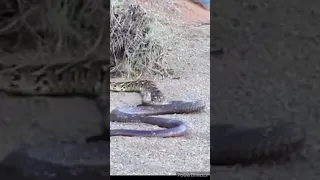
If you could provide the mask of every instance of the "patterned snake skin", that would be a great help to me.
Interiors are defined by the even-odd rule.
[[[201,111],[206,106],[201,101],[191,102],[185,102],[179,101],[171,102],[167,102],[163,94],[152,81],[148,81],[144,80],[118,83],[110,83],[110,90],[117,91],[135,91],[140,92],[143,101],[143,105],[138,108],[124,107],[111,112],[111,119],[109,119],[109,114],[107,113],[109,101],[109,91],[107,87],[109,80],[108,76],[109,68],[105,61],[95,61],[83,60],[78,62],[68,63],[57,63],[49,65],[30,65],[1,67],[0,76],[0,91],[15,95],[32,96],[79,96],[91,98],[95,98],[98,107],[102,116],[101,121],[103,131],[109,132],[110,127],[109,121],[134,122],[141,122],[159,126],[168,129],[151,131],[127,130],[110,130],[110,136],[149,136],[166,137],[181,136],[185,134],[187,130],[186,126],[183,121],[157,117],[152,117],[148,115],[170,114],[179,113],[191,113]]]

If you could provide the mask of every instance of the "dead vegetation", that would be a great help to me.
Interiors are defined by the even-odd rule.
[[[163,57],[165,51],[164,47],[164,43],[161,39],[161,35],[159,31],[161,25],[154,20],[142,7],[136,4],[123,3],[119,1],[114,0],[111,5],[110,14],[110,25],[111,29],[110,34],[110,41],[111,61],[112,67],[111,72],[120,72],[130,76],[131,75],[136,76],[145,71],[166,75],[165,64]]]
[[[129,75],[136,75],[146,70],[154,72],[163,73],[165,63],[162,58],[164,51],[163,44],[156,38],[161,35],[154,33],[153,30],[158,28],[151,17],[138,5],[121,3],[119,0],[113,0],[110,8],[109,1],[101,0],[90,1],[80,0],[5,0],[0,2],[0,48],[3,53],[10,53],[30,51],[36,51],[48,55],[56,56],[58,53],[60,56],[77,57],[98,56],[107,59],[112,66],[111,72]]]
[[[109,6],[107,2],[103,0],[88,1],[80,0],[5,0],[0,2],[0,38],[6,40],[6,44],[0,48],[10,51],[36,50],[51,54],[62,53],[69,55],[86,55],[93,54],[100,46],[106,46],[109,38],[108,34]]]

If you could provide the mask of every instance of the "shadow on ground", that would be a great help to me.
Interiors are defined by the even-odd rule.
[[[227,122],[259,125],[286,121],[293,121],[307,129],[307,145],[301,154],[293,157],[293,161],[280,165],[273,165],[229,168],[221,167],[211,167],[211,177],[217,179],[288,179],[292,178],[299,179],[319,179],[320,165],[319,147],[320,131],[320,124],[319,120],[320,112],[320,51],[319,47],[320,37],[320,2],[311,0],[303,1],[241,1],[229,0],[225,1],[217,0],[214,4],[214,11],[211,30],[212,46],[226,48],[226,52],[223,56],[211,57],[211,64],[212,90],[211,97],[214,101],[211,113],[211,123]]]

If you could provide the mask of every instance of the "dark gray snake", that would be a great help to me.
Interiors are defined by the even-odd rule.
[[[306,134],[304,129],[293,123],[285,122],[287,123],[280,123],[276,125],[272,125],[259,127],[250,127],[228,124],[215,124],[210,127],[210,154],[211,152],[210,161],[211,165],[226,165],[264,163],[267,161],[272,161],[282,159],[290,156],[292,153],[297,151],[302,148],[305,142]]]
[[[50,180],[66,179],[73,180],[86,180],[90,178],[97,180],[103,180],[108,179],[110,165],[106,162],[109,162],[109,143],[103,142],[94,142],[87,144],[52,145],[23,149],[10,153],[0,165],[0,178],[5,177],[10,177],[10,179],[23,180]],[[297,151],[302,148],[305,141],[305,133],[303,129],[298,127],[292,123],[282,123],[277,125],[264,127],[252,127],[238,126],[230,124],[220,124],[212,125],[210,129],[211,141],[210,149],[211,153],[210,161],[211,165],[223,165],[246,164],[263,163],[267,161],[276,160],[288,156],[293,152]]]
[[[173,137],[182,136],[187,133],[187,126],[183,121],[174,119],[159,117],[155,117],[155,115],[176,114],[182,114],[199,112],[205,108],[205,103],[201,101],[194,101],[190,102],[184,101],[168,101],[162,92],[153,81],[145,80],[134,80],[136,81],[114,82],[110,82],[110,90],[117,92],[138,92],[141,96],[142,104],[134,107],[130,106],[120,107],[113,110],[110,114],[110,121],[124,122],[143,123],[154,125],[161,127],[166,129],[154,130],[138,130],[118,129],[114,129],[110,130],[110,131],[110,136],[132,136],[155,137]],[[109,126],[107,130],[110,129]]]
[[[44,179],[75,179],[79,180],[92,178],[96,180],[108,179],[109,167],[109,142],[92,142],[90,143],[59,145],[55,144],[17,150],[9,154],[0,165],[0,179],[5,179],[2,177],[19,180]],[[270,127],[243,127],[232,125],[218,125],[211,126],[211,164],[231,164],[247,162],[252,163],[272,159],[276,159],[299,149],[303,145],[305,137],[303,130],[295,126],[286,124]],[[109,70],[102,68],[105,62],[89,62],[85,61],[67,66],[60,64],[49,66],[40,66],[16,67],[13,72],[19,72],[15,74],[1,74],[2,78],[0,86],[2,91],[33,92],[33,88],[37,88],[36,84],[33,86],[26,86],[21,90],[17,84],[27,81],[32,85],[35,79],[41,85],[45,84],[45,87],[52,87],[43,89],[43,95],[46,95],[46,90],[52,90],[50,93],[62,94],[69,90],[72,95],[79,91],[79,86],[78,82],[73,82],[75,74],[85,79],[89,78],[98,77],[108,78],[107,74]],[[106,139],[116,135],[139,136],[152,136],[167,137],[183,135],[186,131],[186,126],[182,121],[171,119],[163,119],[152,115],[179,113],[189,113],[198,111],[203,108],[203,104],[199,102],[188,102],[174,101],[168,104],[152,106],[126,107],[115,109],[111,114],[111,121],[139,122],[151,124],[166,128],[154,131],[122,130],[113,130],[109,133],[110,129],[107,122],[105,128],[105,133]],[[68,81],[59,82],[60,88],[52,88],[57,87],[56,81],[52,84],[48,84],[49,74],[55,81],[62,77]],[[90,80],[90,86],[81,85],[83,93],[90,92],[94,86],[95,82]],[[19,78],[19,74],[23,74],[27,75]],[[30,79],[20,78],[22,77],[29,77]],[[39,76],[42,72],[45,76]],[[7,84],[4,78],[8,78]],[[108,104],[108,100],[103,102]]]
[[[110,117],[111,121],[124,122],[132,122],[145,123],[161,127],[166,129],[156,130],[138,130],[120,129],[116,129],[110,130],[110,136],[133,136],[156,137],[172,137],[181,136],[185,135],[187,131],[187,127],[185,123],[180,120],[172,119],[151,116],[154,115],[175,114],[184,113],[191,113],[200,111],[205,108],[205,104],[201,101],[190,102],[180,101],[171,101],[169,104],[163,105],[142,106],[130,107],[121,107],[113,110]]]

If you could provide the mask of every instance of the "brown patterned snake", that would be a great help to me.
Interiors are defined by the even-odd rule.
[[[33,65],[13,66],[3,67],[0,73],[0,90],[4,92],[16,95],[33,96],[81,96],[91,98],[96,98],[97,105],[101,113],[102,117],[101,122],[105,132],[105,128],[109,128],[109,118],[107,114],[107,108],[109,92],[107,85],[109,81],[108,75],[109,69],[105,61],[95,61],[83,60],[72,63],[57,63],[49,65]],[[135,107],[123,107],[113,110],[110,115],[111,121],[132,122],[141,122],[159,126],[167,129],[145,131],[139,130],[132,130],[120,129],[110,130],[110,136],[152,136],[165,137],[180,136],[186,133],[187,127],[182,121],[157,117],[152,117],[148,115],[170,114],[179,113],[189,113],[202,110],[206,106],[201,101],[191,102],[187,102],[177,101],[167,102],[163,94],[152,81],[141,80],[143,81],[134,81],[110,84],[110,90],[115,91],[135,91],[140,92],[142,98],[143,106]]]

